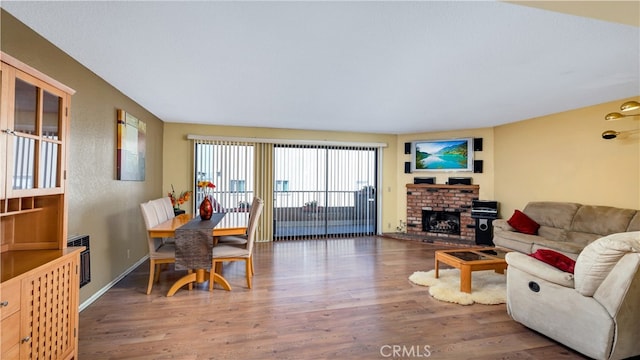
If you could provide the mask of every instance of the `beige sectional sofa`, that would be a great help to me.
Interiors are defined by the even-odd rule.
[[[510,249],[527,254],[532,253],[539,249],[549,249],[562,253],[575,260],[584,247],[597,239],[610,234],[635,231],[640,231],[640,211],[636,210],[602,206],[585,205],[568,202],[531,202],[521,211],[540,225],[536,236],[519,232],[509,225],[508,219],[498,219],[493,221],[494,236],[493,241],[496,246]]]

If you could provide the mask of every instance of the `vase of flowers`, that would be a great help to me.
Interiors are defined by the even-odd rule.
[[[213,212],[213,208],[212,203],[210,197],[213,190],[215,186],[212,182],[208,181],[199,181],[197,186],[203,190],[204,198],[199,207],[199,213],[201,220],[207,220],[211,219]]]
[[[176,194],[173,185],[171,185],[172,189],[172,191],[168,193],[168,196],[171,200],[172,205],[175,211],[180,210],[180,206],[189,200],[192,194],[192,191],[185,191],[181,192],[179,196],[176,196]]]

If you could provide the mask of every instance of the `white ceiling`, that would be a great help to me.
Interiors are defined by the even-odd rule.
[[[478,128],[497,125],[615,100],[640,94],[640,27],[627,25],[502,2],[484,1],[424,1],[290,2],[122,1],[16,2],[3,0],[1,7],[161,119],[170,122],[396,134]]]

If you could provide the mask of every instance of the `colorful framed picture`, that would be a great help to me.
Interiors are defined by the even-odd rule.
[[[460,139],[432,140],[424,140],[412,142],[411,153],[412,158],[411,165],[411,171],[473,171],[473,138],[462,138]]]
[[[146,134],[146,124],[124,110],[118,109],[117,112],[117,180],[141,181],[145,181]]]

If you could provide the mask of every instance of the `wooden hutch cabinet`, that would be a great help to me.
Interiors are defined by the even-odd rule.
[[[0,288],[0,359],[77,359],[79,280],[78,270],[81,247],[67,247],[67,204],[65,192],[70,101],[74,90],[0,51],[0,232],[1,277]]]

